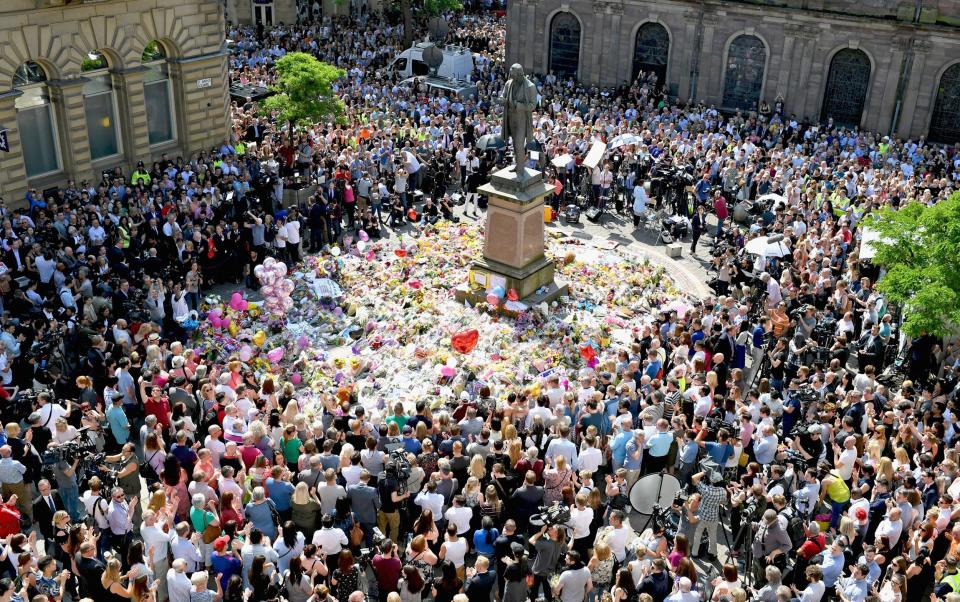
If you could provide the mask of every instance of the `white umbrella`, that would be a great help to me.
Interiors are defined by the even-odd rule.
[[[619,148],[621,146],[637,144],[642,140],[639,137],[633,134],[621,134],[612,139],[609,144],[609,149]]]
[[[790,250],[784,241],[782,235],[767,237],[757,237],[747,242],[745,248],[748,253],[765,257],[782,257],[790,254]]]

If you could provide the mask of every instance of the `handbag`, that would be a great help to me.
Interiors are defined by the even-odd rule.
[[[360,546],[364,539],[364,532],[357,519],[355,513],[352,513],[353,524],[350,529],[349,536],[351,548]]]
[[[202,531],[202,540],[204,544],[211,544],[221,535],[222,531],[219,525],[214,522],[210,522]]]

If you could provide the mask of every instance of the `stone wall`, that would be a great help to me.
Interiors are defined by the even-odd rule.
[[[752,34],[764,41],[767,56],[761,97],[772,103],[778,95],[784,98],[787,113],[819,119],[831,58],[844,47],[862,49],[871,59],[871,72],[861,126],[888,134],[896,113],[898,117],[897,135],[917,137],[927,132],[940,74],[950,65],[960,60],[960,29],[944,24],[942,15],[960,15],[960,0],[923,0],[920,23],[912,23],[916,4],[881,0],[759,0],[751,2],[660,0],[515,0],[508,4],[507,61],[522,63],[526,69],[543,74],[548,70],[550,25],[553,16],[562,11],[572,12],[581,23],[579,79],[595,85],[617,85],[631,79],[636,32],[642,24],[653,21],[662,24],[669,33],[670,41],[666,83],[682,100],[691,97],[721,106],[728,46],[739,34]],[[699,56],[695,56],[698,31],[702,42]],[[901,86],[901,70],[906,74]]]
[[[0,191],[16,202],[28,186],[40,188],[61,183],[68,177],[80,179],[98,178],[101,170],[120,165],[128,174],[138,160],[151,161],[166,152],[169,156],[186,155],[218,143],[229,132],[230,122],[224,18],[220,0],[109,0],[52,6],[51,0],[40,0],[41,9],[9,12],[11,5],[0,5],[0,127],[7,128],[11,151],[0,156]],[[25,61],[35,61],[44,68],[58,133],[62,171],[44,178],[27,181],[20,148],[20,138],[31,133],[18,131],[14,102],[20,91],[11,89],[14,72]],[[107,58],[116,101],[121,156],[91,163],[81,89],[87,80],[80,69],[86,53],[98,50]],[[172,90],[176,140],[156,147],[149,144],[141,55],[151,40],[159,40],[165,51]]]

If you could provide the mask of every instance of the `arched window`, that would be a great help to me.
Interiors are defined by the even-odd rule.
[[[763,41],[752,35],[740,35],[730,43],[725,71],[723,100],[721,105],[725,108],[732,109],[753,110],[757,109],[763,87],[765,66],[767,53]]]
[[[581,34],[581,28],[580,23],[576,16],[568,12],[561,12],[554,16],[551,22],[550,31],[550,42],[549,71],[556,75],[564,78],[578,75]]]
[[[952,144],[960,141],[960,63],[953,65],[946,70],[941,77],[936,92],[936,98],[929,133],[929,139],[933,141]]]
[[[109,65],[104,55],[99,52],[89,52],[82,64],[82,70],[87,81],[83,87],[84,106],[91,160],[95,161],[119,154],[120,150],[117,122],[117,112],[111,74],[107,70]]]
[[[634,80],[641,71],[647,73],[652,72],[656,74],[659,87],[665,85],[670,44],[668,32],[663,25],[653,22],[644,23],[638,30],[635,39],[632,76]]]
[[[175,139],[175,132],[173,106],[166,51],[158,41],[154,40],[148,44],[142,55],[142,63],[147,69],[144,75],[144,91],[148,126],[149,144],[154,145],[169,142]]]
[[[832,58],[825,88],[820,120],[826,121],[832,117],[834,124],[845,127],[859,127],[870,80],[871,66],[869,57],[861,50],[848,48],[838,51]]]
[[[24,63],[16,70],[12,85],[22,93],[15,101],[17,125],[19,129],[25,169],[27,177],[34,177],[55,172],[60,170],[60,157],[56,123],[47,85],[48,77],[42,66],[35,62],[29,61]]]

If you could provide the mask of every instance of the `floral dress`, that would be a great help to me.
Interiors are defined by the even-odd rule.
[[[562,491],[565,486],[572,484],[573,473],[569,470],[560,471],[550,470],[544,473],[544,494],[545,504],[549,505],[555,502],[559,502],[563,500]]]

